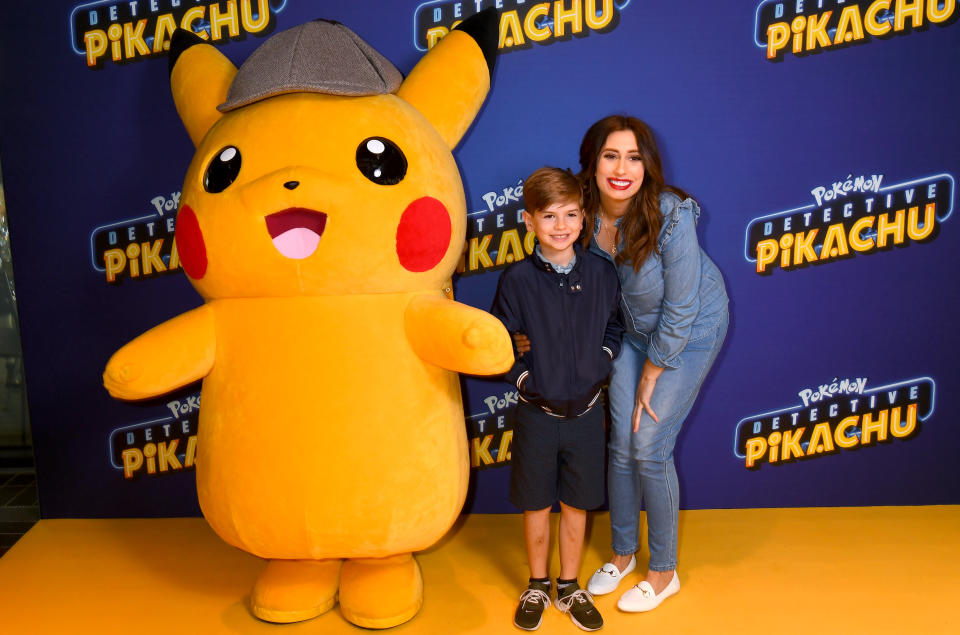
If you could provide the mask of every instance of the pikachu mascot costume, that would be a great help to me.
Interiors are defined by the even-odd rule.
[[[497,41],[497,15],[490,9],[463,22],[424,56],[405,80],[388,61],[342,24],[319,20],[271,36],[238,70],[218,50],[187,31],[178,31],[170,45],[171,83],[177,110],[197,149],[183,187],[175,238],[181,265],[206,303],[147,331],[112,355],[103,378],[110,395],[123,399],[149,399],[203,378],[197,465],[197,490],[204,517],[225,542],[268,560],[251,593],[252,612],[267,622],[293,622],[312,618],[339,604],[346,620],[366,628],[387,628],[412,619],[422,604],[423,583],[413,552],[430,547],[452,526],[464,502],[470,472],[458,373],[491,374],[506,372],[514,358],[506,329],[491,315],[451,300],[443,291],[461,255],[467,212],[460,176],[451,152],[476,115],[488,91]]]

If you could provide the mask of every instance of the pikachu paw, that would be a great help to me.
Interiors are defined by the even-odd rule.
[[[103,382],[110,395],[117,398],[132,398],[136,396],[135,392],[130,389],[142,375],[144,370],[142,366],[131,360],[119,359],[115,356],[108,364],[103,375]]]
[[[477,320],[469,325],[465,330],[463,334],[463,342],[469,348],[478,350],[488,348],[495,346],[500,335],[500,329],[495,325],[486,320]]]
[[[472,322],[465,330],[463,334],[463,344],[474,353],[474,359],[479,367],[474,372],[486,374],[496,374],[506,372],[512,366],[514,359],[512,345],[510,338],[503,326],[498,322],[484,319]]]

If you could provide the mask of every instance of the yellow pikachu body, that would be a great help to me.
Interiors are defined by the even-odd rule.
[[[203,378],[196,484],[204,516],[225,542],[270,560],[251,594],[252,611],[262,619],[283,623],[308,619],[340,603],[344,617],[361,626],[384,629],[412,618],[422,603],[422,580],[412,553],[436,542],[454,522],[466,494],[469,464],[457,372],[501,374],[514,362],[509,336],[495,317],[445,298],[443,290],[460,256],[466,225],[465,200],[457,167],[450,152],[471,122],[489,89],[489,71],[474,35],[455,30],[426,55],[395,93],[350,97],[309,92],[278,94],[221,114],[214,108],[224,100],[236,70],[212,45],[198,43],[183,50],[172,67],[171,82],[179,113],[198,148],[183,187],[176,240],[184,269],[207,303],[141,335],[112,356],[103,378],[111,395],[129,400],[156,396]],[[396,147],[406,162],[399,182],[399,162],[382,159]]]

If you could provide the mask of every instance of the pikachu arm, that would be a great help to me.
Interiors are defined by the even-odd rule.
[[[496,375],[508,371],[514,363],[514,357],[511,338],[500,321],[488,313],[461,303],[434,296],[416,296],[405,310],[405,329],[407,338],[417,355],[425,361],[449,370],[477,375]]]
[[[173,318],[147,331],[124,346],[110,358],[103,376],[104,385],[112,397],[128,400],[142,399],[161,395],[202,378],[208,374],[213,367],[216,347],[213,309],[207,303],[200,307]]]

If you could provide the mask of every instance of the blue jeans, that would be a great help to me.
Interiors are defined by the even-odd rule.
[[[670,571],[676,569],[679,499],[679,488],[673,457],[676,438],[699,392],[701,386],[724,340],[728,324],[728,314],[724,312],[716,328],[688,342],[680,355],[680,368],[665,368],[658,379],[651,401],[651,407],[658,417],[658,424],[644,412],[637,434],[632,432],[632,417],[638,384],[647,353],[644,345],[625,336],[620,356],[614,361],[609,386],[610,407],[612,419],[609,444],[608,487],[613,551],[620,555],[630,555],[639,550],[639,513],[642,496],[647,513],[650,555],[649,570]]]

